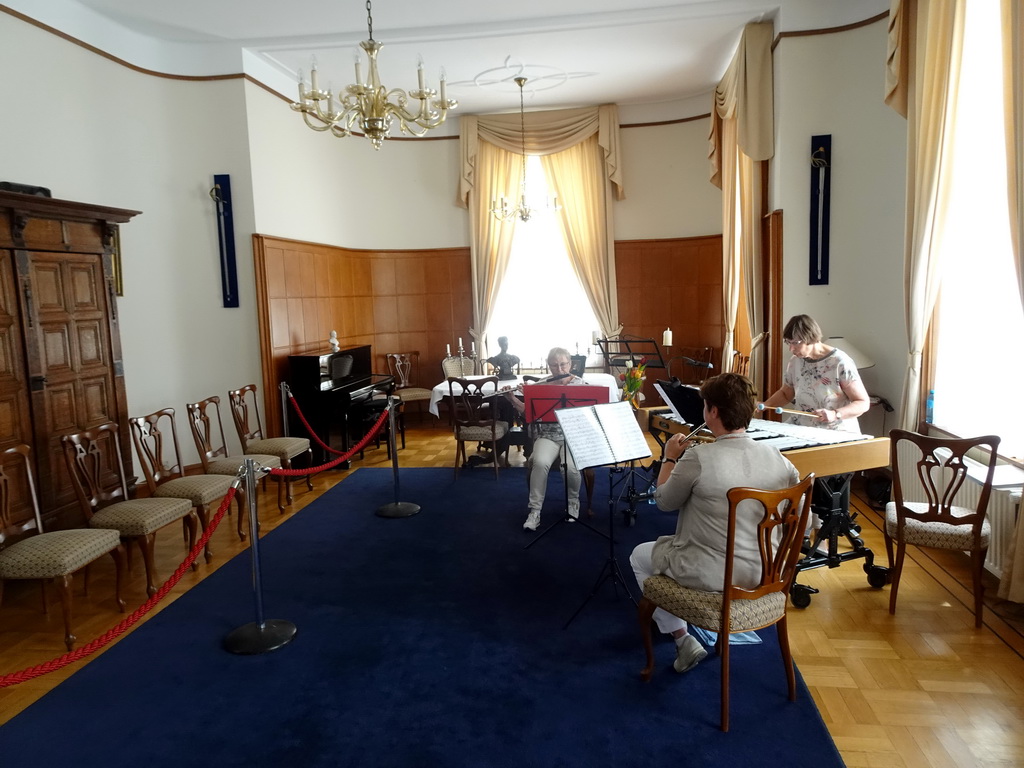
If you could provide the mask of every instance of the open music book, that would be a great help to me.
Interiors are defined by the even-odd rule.
[[[564,434],[565,441],[579,469],[612,464],[650,457],[651,453],[645,437],[638,424],[631,405],[625,401],[620,402],[558,410],[555,414]]]

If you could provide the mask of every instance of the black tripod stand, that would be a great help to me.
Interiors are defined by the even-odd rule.
[[[618,586],[621,585],[626,594],[635,606],[638,602],[633,595],[622,573],[615,556],[614,525],[615,507],[618,500],[614,493],[615,487],[627,481],[626,496],[631,514],[627,519],[627,525],[631,525],[635,517],[636,500],[649,497],[647,493],[636,493],[634,478],[638,473],[633,469],[631,460],[628,469],[618,466],[609,467],[609,483],[610,487],[608,521],[608,556],[589,594],[563,626],[565,630],[597,593],[607,580],[611,580],[615,591],[615,596],[618,597]],[[612,478],[613,474],[628,472],[626,476],[615,482]]]

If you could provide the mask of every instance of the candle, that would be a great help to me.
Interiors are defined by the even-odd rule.
[[[597,330],[593,331],[592,332],[592,344],[596,345],[598,340],[599,333]]]
[[[475,341],[471,341],[471,354],[475,354]]]
[[[418,63],[417,71],[418,83],[418,88],[420,91],[424,90],[425,83],[425,79],[424,66],[421,58]]]
[[[446,73],[443,67],[440,71],[440,75],[439,79],[440,85],[440,100],[444,105],[447,101],[446,96]]]
[[[446,344],[446,353],[449,358],[451,355],[450,344]]]
[[[460,349],[463,348],[463,342],[462,337],[459,337],[458,342],[458,346]]]
[[[311,91],[318,91],[318,77],[316,57],[313,57],[310,74],[311,76]]]
[[[666,329],[663,333],[663,346],[668,347],[672,345],[672,332],[670,328],[666,328]]]
[[[363,83],[362,76],[361,60],[358,51],[354,55],[355,76],[356,84],[360,85]]]

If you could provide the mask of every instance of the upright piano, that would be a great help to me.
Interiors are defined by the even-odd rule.
[[[392,376],[371,373],[372,354],[370,345],[363,345],[325,354],[306,354],[289,356],[289,386],[298,405],[313,431],[327,445],[346,452],[349,448],[353,430],[361,421],[355,416],[364,411],[376,393],[391,393],[395,384]],[[314,460],[315,464],[322,464],[334,458],[311,439]],[[289,434],[305,436],[303,427],[296,414],[289,414]]]

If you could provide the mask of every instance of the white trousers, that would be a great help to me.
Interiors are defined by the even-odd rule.
[[[642,591],[644,581],[653,575],[652,553],[655,542],[651,541],[637,545],[630,556],[630,563],[639,585]],[[687,628],[686,622],[659,607],[654,610],[653,618],[659,629],[663,633],[669,634],[678,630]]]
[[[529,477],[529,497],[528,506],[530,510],[541,510],[545,498],[549,472],[553,466],[557,468],[561,464],[563,443],[540,436],[534,441],[530,460]],[[574,462],[571,452],[566,451],[568,465],[567,480],[569,513],[574,516],[578,516],[579,508],[579,494],[581,483],[581,475]]]

